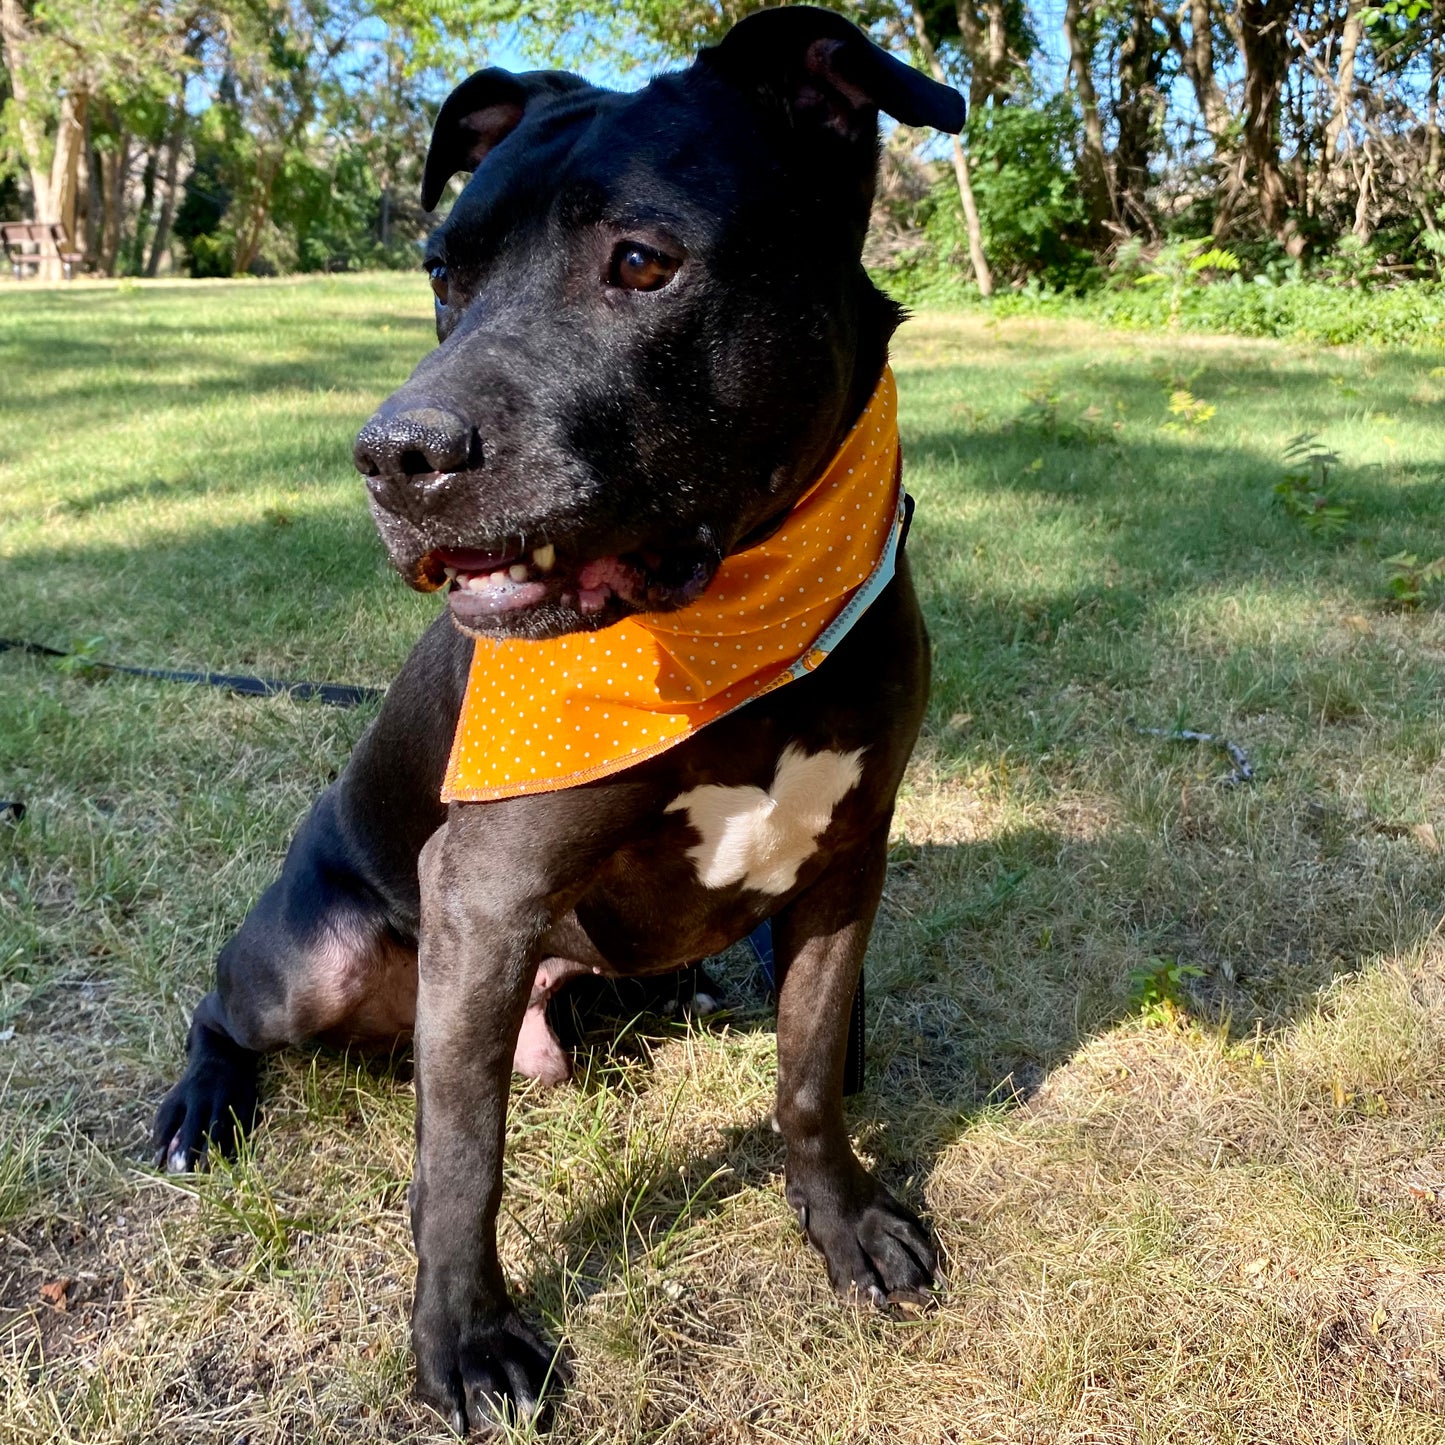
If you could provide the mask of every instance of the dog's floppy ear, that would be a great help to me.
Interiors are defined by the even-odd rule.
[[[489,152],[517,127],[530,103],[588,85],[579,77],[559,71],[541,71],[515,74],[499,68],[488,68],[473,74],[454,89],[441,108],[434,127],[423,173],[421,204],[424,210],[433,211],[449,179],[459,171],[474,171]]]
[[[875,136],[879,110],[909,126],[927,126],[952,134],[963,130],[966,106],[960,93],[914,70],[871,41],[857,26],[832,11],[802,4],[759,11],[738,22],[717,45],[701,52],[700,60],[734,81],[755,86],[770,98],[783,104],[797,123],[819,124],[851,141]]]

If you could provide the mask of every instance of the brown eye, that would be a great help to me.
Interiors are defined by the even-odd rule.
[[[636,291],[655,291],[665,286],[672,280],[680,265],[680,261],[636,242],[624,242],[614,250],[607,284],[620,288]]]
[[[448,283],[446,267],[440,264],[429,267],[428,272],[431,287],[439,304],[445,307],[448,303]]]

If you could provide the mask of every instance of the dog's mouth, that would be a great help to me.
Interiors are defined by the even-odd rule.
[[[707,587],[721,560],[721,552],[709,539],[699,538],[698,544],[666,552],[646,550],[585,558],[573,556],[550,541],[524,549],[521,545],[486,548],[435,548],[425,553],[415,567],[413,585],[428,591],[445,588],[451,620],[463,631],[476,636],[517,635],[550,635],[602,627],[636,612],[673,610],[694,600]]]

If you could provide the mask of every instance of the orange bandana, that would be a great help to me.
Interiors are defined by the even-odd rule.
[[[543,640],[477,640],[444,784],[442,801],[478,802],[567,788],[623,770],[685,740],[711,721],[817,667],[892,577],[903,519],[895,388],[891,370],[886,367],[865,410],[826,469],[768,539],[725,558],[702,596],[679,611],[632,616],[604,629]]]

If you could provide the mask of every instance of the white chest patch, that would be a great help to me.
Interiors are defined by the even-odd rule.
[[[845,753],[826,751],[808,755],[791,742],[782,752],[770,791],[753,786],[704,785],[682,794],[669,805],[666,812],[685,810],[692,827],[701,835],[701,842],[687,851],[704,886],[716,889],[739,883],[751,890],[781,895],[794,885],[799,867],[815,850],[816,842],[830,822],[835,807],[861,779],[863,748]]]

